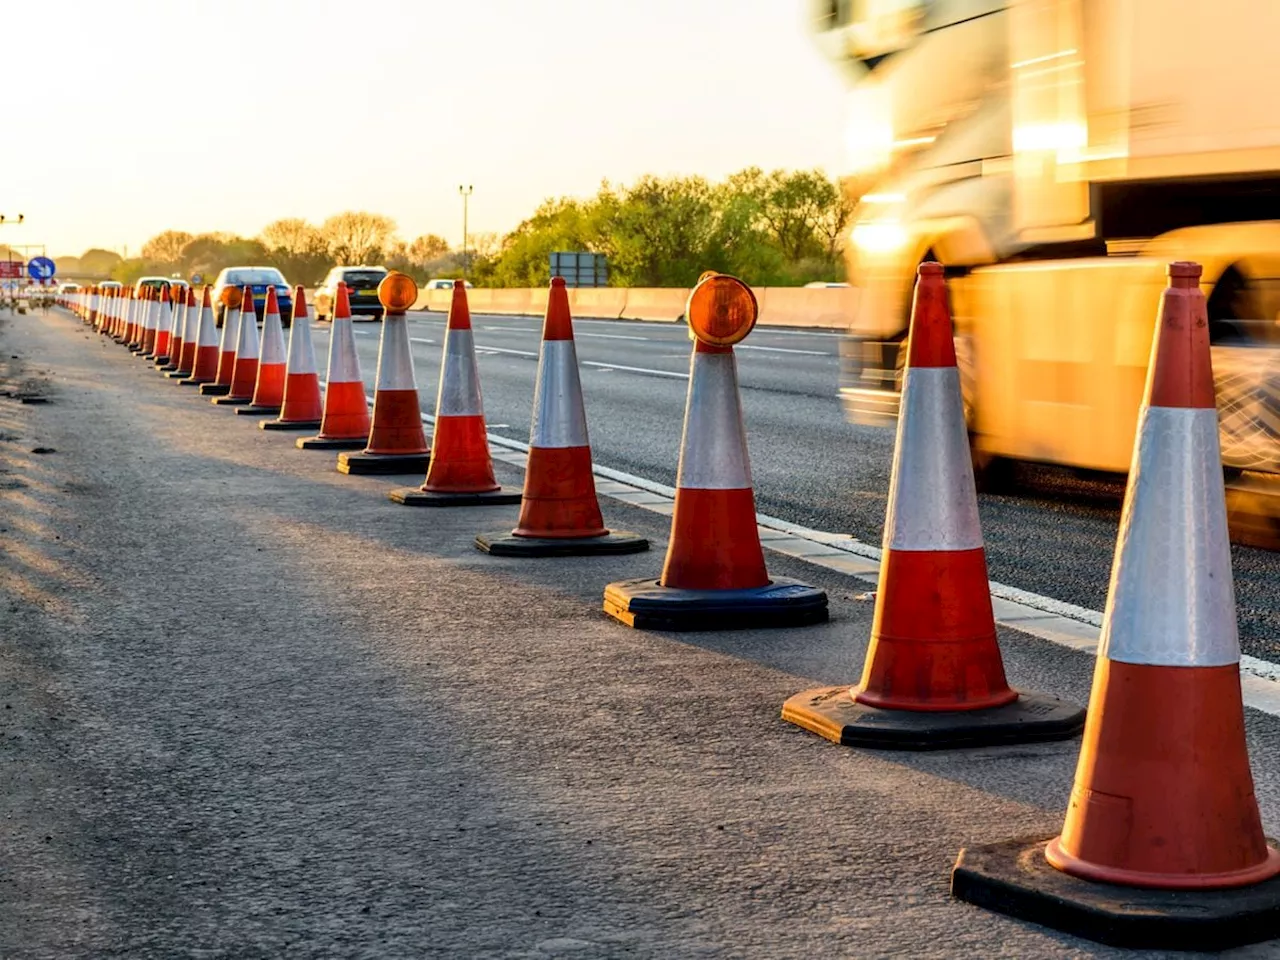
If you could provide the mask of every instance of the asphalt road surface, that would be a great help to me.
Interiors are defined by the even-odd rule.
[[[1127,955],[953,902],[947,876],[960,846],[1058,829],[1076,761],[1076,743],[918,755],[841,749],[778,720],[782,699],[805,687],[857,678],[872,613],[861,582],[769,552],[770,570],[824,586],[832,600],[832,622],[806,629],[677,635],[631,631],[599,612],[604,583],[657,571],[668,524],[663,516],[605,500],[607,519],[653,538],[654,552],[627,557],[532,562],[483,556],[472,547],[474,533],[512,526],[516,507],[418,511],[389,502],[387,490],[421,478],[343,477],[331,453],[307,452],[160,376],[63,313],[0,320],[0,492],[0,956],[7,958],[797,957],[1056,958]],[[1089,688],[1090,656],[1002,630],[1004,658],[1012,683],[1083,701]],[[1259,803],[1271,835],[1280,827],[1280,718],[1247,712]],[[494,413],[506,405],[491,355],[485,358]],[[5,397],[15,388],[50,400],[35,406]],[[499,463],[499,479],[518,484],[519,470]],[[655,426],[654,459],[672,444]],[[755,409],[782,394],[756,390]],[[593,400],[597,436],[608,417]],[[1237,957],[1275,956],[1267,944]],[[746,378],[773,376],[766,362]]]
[[[847,424],[838,399],[838,333],[758,327],[737,350],[758,510],[821,531],[848,533],[875,544],[880,542],[892,457],[893,431]],[[579,320],[574,327],[595,462],[668,485],[674,485],[685,398],[690,343],[683,325]],[[1023,470],[1024,491],[1015,496],[981,496],[980,510],[992,580],[1096,611],[1104,608],[1123,485],[1082,480],[1045,470]],[[527,442],[541,323],[536,317],[473,316],[486,416],[492,432]],[[1236,546],[1234,560],[1241,639],[1246,653],[1280,662],[1280,553]],[[424,413],[434,409],[444,318],[438,313],[409,315],[417,379]],[[376,367],[379,324],[356,323],[362,369],[371,390]],[[322,368],[328,337],[315,338]]]

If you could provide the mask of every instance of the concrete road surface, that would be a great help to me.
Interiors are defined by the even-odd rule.
[[[0,955],[6,958],[557,957],[1082,957],[1120,954],[949,900],[948,872],[961,845],[1056,830],[1075,767],[1076,743],[918,755],[841,749],[778,720],[782,699],[809,685],[856,680],[870,623],[865,584],[770,552],[771,571],[823,585],[833,600],[830,624],[797,630],[678,635],[630,631],[600,613],[601,587],[610,580],[658,571],[667,527],[662,516],[605,500],[606,520],[654,538],[654,552],[628,557],[527,562],[486,557],[471,547],[475,533],[511,526],[516,507],[417,511],[390,503],[386,490],[421,478],[352,478],[336,473],[332,454],[306,452],[159,376],[62,312],[45,319],[0,315],[0,378],[50,398],[45,406],[0,399]],[[1005,661],[1013,683],[1083,700],[1092,666],[1087,656],[1004,631]],[[1250,711],[1248,720],[1260,802],[1269,832],[1280,830],[1280,720]],[[502,465],[499,479],[518,485],[520,472]],[[1277,956],[1275,945],[1235,955]]]

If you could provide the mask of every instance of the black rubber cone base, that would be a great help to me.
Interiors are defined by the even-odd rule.
[[[236,415],[247,416],[261,416],[271,414],[279,415],[280,406],[266,406],[249,404],[251,405],[241,407],[235,411]]]
[[[325,438],[317,436],[302,438],[297,438],[296,445],[299,449],[322,450],[361,450],[367,445],[367,437],[344,439]]]
[[[187,386],[207,386],[213,382],[207,379],[198,378],[188,375],[183,375],[183,377],[177,381],[180,385]]]
[[[611,531],[599,536],[571,538],[544,538],[517,536],[505,531],[495,533],[478,535],[475,540],[476,547],[486,553],[497,556],[536,557],[608,555],[642,552],[649,549],[649,540],[634,533],[622,531]]]
[[[337,468],[339,472],[352,475],[384,475],[414,473],[425,475],[430,464],[430,453],[404,454],[371,454],[363,451],[339,454]]]
[[[432,492],[424,491],[419,488],[402,488],[391,491],[388,495],[391,500],[398,503],[411,506],[440,507],[498,505],[520,504],[523,491],[500,487],[497,491],[475,492]]]
[[[170,379],[185,380],[190,379],[191,375],[190,371],[182,372],[176,370],[165,371],[165,377]]]
[[[226,396],[230,391],[230,384],[205,383],[200,386],[200,394],[204,396]]]
[[[974,711],[920,711],[880,709],[853,701],[849,686],[815,688],[792,696],[783,705],[782,718],[841,745],[883,749],[922,750],[950,749],[1068,739],[1081,733],[1086,710],[1050,695],[1019,692],[1018,699],[1004,706]]]
[[[1150,949],[1216,951],[1280,937],[1280,877],[1246,887],[1202,891],[1146,889],[1091,882],[1073,877],[1052,867],[1043,856],[1048,838],[1023,838],[961,850],[951,877],[951,895],[971,904],[1091,940],[1121,947]]]
[[[278,419],[274,420],[263,420],[259,422],[259,428],[263,430],[274,431],[307,430],[315,429],[320,426],[320,420],[306,421],[284,421]]]
[[[176,367],[170,364],[170,358],[166,356],[152,358],[157,368],[164,369],[176,369]]]
[[[251,398],[232,397],[228,395],[214,397],[211,401],[214,405],[241,406],[251,404]]]
[[[751,589],[717,590],[687,590],[665,587],[656,579],[645,578],[614,582],[605,587],[603,608],[606,613],[634,628],[682,631],[802,626],[827,621],[827,597],[824,591],[792,579],[777,577],[767,586]]]

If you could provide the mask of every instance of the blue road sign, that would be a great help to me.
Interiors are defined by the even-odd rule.
[[[56,269],[55,263],[52,259],[45,257],[34,257],[27,263],[27,268],[30,278],[38,281],[51,279],[55,275]]]

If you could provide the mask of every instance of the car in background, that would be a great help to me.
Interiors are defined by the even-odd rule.
[[[79,284],[72,282],[65,282],[58,285],[58,292],[64,294],[79,292],[81,288]]]
[[[228,302],[236,298],[246,285],[250,287],[252,295],[251,306],[258,321],[262,319],[269,286],[275,288],[283,327],[289,328],[292,318],[292,290],[282,273],[276,267],[262,266],[235,266],[222,269],[215,279],[211,292],[215,305],[215,323],[219,328],[223,324]]]
[[[346,283],[353,318],[364,317],[371,320],[381,319],[384,311],[377,293],[378,286],[390,271],[382,266],[334,266],[317,287],[313,295],[316,319],[320,321],[332,319],[333,308],[338,282]]]
[[[454,279],[448,278],[437,278],[428,281],[424,289],[428,290],[447,289],[452,290],[454,286]],[[464,281],[464,285],[465,289],[472,289],[473,285],[470,282]]]
[[[145,276],[138,279],[134,285],[135,291],[147,287],[158,290],[163,287],[169,287],[171,301],[176,302],[176,294],[181,293],[185,298],[185,291],[189,285],[183,280],[169,277]]]

